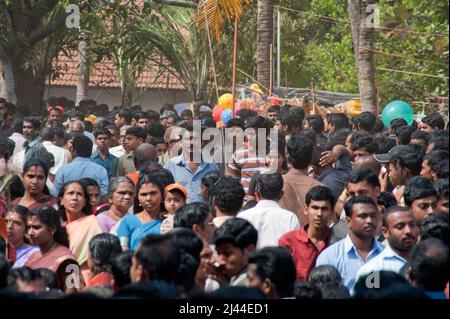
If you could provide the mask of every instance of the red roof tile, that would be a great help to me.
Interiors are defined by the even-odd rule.
[[[168,89],[183,90],[184,88],[180,80],[162,67],[161,69],[156,62],[150,61],[139,79],[137,87],[142,88],[146,87],[156,89]],[[69,56],[61,52],[54,64],[56,74],[52,80],[50,85],[59,86],[76,86],[77,80],[77,68],[78,60],[77,53],[75,52]],[[98,63],[94,64],[91,69],[90,78],[90,86],[119,88],[120,84],[118,80],[117,71],[114,65],[111,61],[105,59]]]

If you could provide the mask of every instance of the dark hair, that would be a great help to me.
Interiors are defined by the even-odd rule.
[[[431,138],[431,134],[428,132],[417,130],[411,134],[411,139],[420,139],[425,141],[424,145],[425,144],[429,144],[428,143]]]
[[[165,142],[163,138],[159,137],[154,137],[152,141],[152,145],[156,147],[159,144],[165,144]]]
[[[187,116],[191,116],[191,117],[193,116],[193,112],[191,110],[187,109],[185,110],[183,110],[180,115],[182,116],[180,117]]]
[[[216,245],[223,243],[228,243],[242,250],[251,245],[256,246],[258,238],[258,232],[252,224],[246,220],[237,217],[226,220],[220,227],[215,230],[212,240],[212,242]]]
[[[334,146],[339,145],[345,145],[345,142],[347,138],[351,133],[352,132],[348,129],[340,129],[329,134],[328,137],[327,143],[325,147],[327,149],[331,150]]]
[[[448,243],[443,243],[441,240],[433,238],[429,238],[418,243],[412,250],[410,260],[411,269],[410,276],[417,287],[427,291],[443,291],[450,278],[448,270],[449,268],[449,250]]]
[[[269,120],[268,119],[261,116],[252,116],[247,119],[245,123],[245,129],[250,128],[258,129],[261,128],[269,129],[271,128],[271,124]],[[267,131],[267,133],[266,136],[268,133]]]
[[[87,187],[91,186],[95,186],[96,187],[100,190],[100,187],[96,180],[95,180],[91,178],[83,178],[79,180],[80,185],[81,183],[87,190]]]
[[[447,151],[441,150],[433,150],[433,151],[425,155],[424,159],[422,160],[427,160],[429,166],[433,172],[437,173],[440,171],[439,168],[439,164],[445,160],[449,160],[449,154]]]
[[[428,145],[433,144],[433,146],[432,150],[442,150],[449,151],[449,139],[448,137],[436,136],[437,137],[432,137],[429,142]]]
[[[395,272],[391,271],[386,271],[382,270],[377,273],[380,279],[376,281],[380,286],[375,289],[371,289],[366,283],[371,281],[370,276],[374,276],[372,273],[361,276],[356,282],[354,288],[354,298],[359,299],[363,298],[372,299],[377,299],[376,295],[382,293],[388,289],[392,286],[399,284],[408,284],[407,279]]]
[[[422,123],[428,124],[431,127],[435,129],[441,130],[445,129],[445,122],[443,118],[439,113],[435,112],[425,116],[422,120],[421,119]]]
[[[168,169],[163,168],[159,168],[155,170],[152,170],[154,171],[148,173],[147,175],[149,175],[153,178],[159,180],[160,183],[163,189],[162,193],[164,193],[164,190],[167,185],[175,183],[174,178],[172,174]]]
[[[8,283],[8,288],[17,291],[19,290],[19,286],[18,281],[26,282],[28,283],[38,279],[40,279],[37,274],[35,270],[30,268],[31,267],[23,266],[25,267],[16,268],[12,269],[10,273],[7,281]]]
[[[122,250],[120,242],[117,236],[107,233],[102,233],[94,236],[89,242],[89,250],[91,258],[93,263],[98,269],[98,273],[103,272],[112,272],[112,265],[115,257],[120,254]]]
[[[449,196],[449,180],[448,179],[440,178],[434,182],[434,186],[438,197],[443,198],[448,198]]]
[[[280,111],[280,106],[278,105],[271,105],[267,110],[267,112],[275,112],[279,113]]]
[[[7,260],[2,250],[0,250],[0,290],[6,287],[9,274],[9,265]],[[0,244],[2,240],[4,242],[3,237],[0,236]]]
[[[257,112],[253,110],[249,109],[241,109],[236,112],[236,115],[244,121],[245,121],[250,117],[256,116],[257,114]]]
[[[225,177],[220,179],[214,187],[214,203],[222,212],[236,214],[239,212],[242,207],[245,195],[244,189],[240,181],[232,177]]]
[[[373,133],[379,133],[383,132],[386,128],[385,128],[384,124],[381,119],[377,118],[375,122],[375,124],[373,128]]]
[[[76,118],[81,121],[83,121],[84,117],[84,114],[82,112],[73,110],[69,112],[68,111],[68,116],[69,120],[71,118]]]
[[[347,185],[350,183],[354,184],[362,182],[366,182],[368,184],[373,188],[380,187],[380,182],[377,175],[370,169],[368,168],[361,168],[353,170],[352,170],[349,175],[347,181]]]
[[[373,137],[369,135],[362,135],[358,136],[356,133],[352,135],[351,142],[351,149],[354,151],[360,149],[362,149],[371,154],[376,154],[378,151],[378,145],[375,141]]]
[[[421,240],[425,240],[429,238],[434,238],[442,240],[445,244],[449,242],[449,220],[448,216],[435,214],[437,215],[432,215],[428,216],[420,222],[420,228]]]
[[[422,167],[423,155],[416,151],[411,147],[404,145],[398,145],[392,149],[389,153],[389,162],[395,165],[400,165],[401,168],[408,169],[413,176],[420,174]]]
[[[75,181],[70,181],[65,183],[61,188],[58,197],[59,214],[64,221],[67,221],[67,217],[66,214],[65,209],[61,204],[61,200],[65,193],[68,186],[72,184],[77,184],[81,186],[83,190],[85,202],[85,206],[83,207],[82,212],[86,215],[90,215],[92,212],[92,208],[90,203],[90,199],[87,190],[87,186],[86,186],[79,181],[73,180]]]
[[[305,198],[305,202],[307,206],[309,206],[312,200],[317,201],[328,201],[333,210],[336,202],[336,200],[332,192],[328,187],[322,186],[313,186],[307,193]]]
[[[287,112],[281,113],[279,120],[280,120],[281,124],[287,126],[288,131],[292,131],[293,129],[298,127],[302,127],[304,117],[300,115],[291,113],[291,111]]]
[[[328,114],[327,115],[327,122],[331,125],[335,127],[335,131],[341,129],[346,128],[350,128],[349,118],[343,113],[330,113]]]
[[[338,270],[334,266],[330,265],[321,265],[316,267],[311,270],[308,276],[308,281],[312,283],[317,285],[321,285],[332,282],[341,282],[342,278]]]
[[[198,225],[202,228],[206,227],[205,226],[205,222],[207,218],[210,214],[208,207],[204,204],[199,202],[195,202],[186,205],[180,208],[174,218],[174,228],[180,227],[185,228],[192,229],[194,225]]]
[[[133,113],[133,116],[136,120],[137,121],[140,119],[149,119],[147,113],[142,111],[137,111]]]
[[[348,289],[342,282],[338,281],[330,281],[332,282],[328,282],[318,285],[321,291],[322,297],[322,299],[334,299],[332,300],[341,299],[350,299],[350,294]]]
[[[54,127],[53,130],[54,137],[60,138],[64,139],[65,137],[64,129],[59,127]]]
[[[151,137],[157,138],[155,137],[163,138],[165,132],[165,128],[161,123],[157,122],[153,122],[149,124],[146,129],[147,129],[147,134],[153,136]]]
[[[295,169],[305,169],[311,164],[312,160],[312,156],[314,144],[310,139],[300,135],[301,136],[296,136],[289,139],[287,143],[287,148],[289,156],[289,159]]]
[[[449,179],[449,159],[445,159],[436,165],[437,174],[437,178],[440,179]]]
[[[73,138],[73,148],[74,152],[76,152],[78,156],[85,158],[89,158],[91,156],[92,152],[93,143],[92,142],[87,136],[81,135],[82,136],[78,135]]]
[[[9,138],[5,137],[0,137],[0,154],[4,156],[5,161],[8,161],[11,157],[13,155],[15,146],[15,142]]]
[[[387,220],[389,215],[399,212],[410,212],[411,214],[411,211],[409,207],[398,205],[397,204],[388,208],[383,212],[382,219],[383,226],[387,228],[388,226],[388,222]]]
[[[390,121],[390,127],[393,133],[395,134],[396,130],[401,127],[406,126],[408,125],[405,119],[401,118],[397,118]]]
[[[150,120],[150,121],[154,122],[158,122],[160,120],[160,116],[159,113],[153,110],[148,110],[147,113],[147,115]]]
[[[239,118],[233,118],[229,120],[226,126],[226,127],[230,128],[231,127],[236,126],[242,129],[243,131],[245,128],[245,123],[243,119]]]
[[[164,185],[160,178],[152,172],[152,173],[148,174],[140,175],[136,188],[136,193],[134,207],[134,213],[136,214],[140,212],[140,204],[138,196],[141,188],[144,184],[150,183],[158,187],[160,191],[161,195],[161,211],[165,210],[164,209],[164,200],[163,198],[164,194],[164,190],[167,185]]]
[[[23,167],[23,172],[24,174],[30,169],[35,166],[40,167],[43,169],[45,177],[46,179],[48,176],[49,170],[47,164],[42,160],[37,158],[33,158],[26,161]]]
[[[36,130],[40,130],[42,125],[42,124],[39,118],[34,116],[28,116],[23,119],[23,123],[27,122],[32,124],[33,128]]]
[[[255,251],[249,256],[248,263],[255,264],[255,270],[261,282],[268,278],[274,285],[277,292],[278,298],[284,298],[293,296],[296,277],[296,268],[291,256],[285,247],[265,247],[256,251]]]
[[[399,144],[403,145],[407,145],[410,143],[412,134],[415,130],[411,127],[409,126],[405,126],[398,129],[397,129],[395,134],[399,141]]]
[[[54,131],[52,127],[45,127],[41,130],[40,135],[41,137],[41,141],[53,141],[54,139]]]
[[[118,115],[124,119],[127,125],[129,125],[131,123],[133,115],[131,110],[126,108],[125,109],[121,109],[118,114]]]
[[[390,192],[381,192],[377,200],[378,205],[381,205],[385,207],[385,209],[387,209],[392,206],[397,205],[397,201],[394,195]]]
[[[120,289],[126,285],[131,283],[130,274],[130,270],[132,263],[132,257],[134,253],[131,250],[126,252],[122,252],[116,255],[112,263],[111,267],[111,271],[113,275],[116,287]]]
[[[218,170],[208,171],[202,178],[200,183],[207,187],[209,192],[211,193],[212,189],[218,182],[220,180],[224,177],[222,173]]]
[[[67,233],[65,228],[62,227],[61,224],[60,216],[56,210],[52,207],[47,205],[44,205],[33,209],[30,211],[29,218],[34,216],[39,219],[39,221],[49,227],[55,227],[55,232],[53,236],[55,242],[66,247],[69,247],[69,242]]]
[[[345,202],[344,207],[345,213],[347,217],[351,217],[352,216],[353,206],[356,204],[366,204],[373,205],[377,210],[377,208],[376,204],[372,198],[368,196],[363,195],[361,196],[356,196],[352,197]]]
[[[132,135],[138,138],[141,138],[144,142],[147,136],[147,133],[145,129],[139,126],[132,126],[126,130],[126,135]]]
[[[317,115],[309,115],[305,117],[305,121],[307,121],[310,128],[311,127],[317,135],[323,132],[324,130],[324,122],[321,116]]]
[[[170,233],[173,237],[173,238],[179,249],[180,249],[190,254],[194,258],[197,263],[200,263],[200,255],[203,248],[203,243],[200,237],[194,233],[191,229],[185,228],[175,228],[170,231]]]
[[[95,138],[97,139],[99,135],[106,135],[110,140],[112,137],[112,135],[110,131],[108,130],[110,129],[104,128],[99,128],[94,134]]]
[[[432,182],[426,178],[421,176],[416,176],[407,181],[404,191],[404,200],[406,205],[411,206],[414,201],[418,199],[430,196],[438,196]]]
[[[59,285],[58,278],[55,272],[49,269],[45,268],[37,268],[39,269],[35,269],[35,274],[36,272],[37,277],[43,280],[47,289],[60,289]]]
[[[390,150],[396,146],[396,141],[394,138],[388,137],[382,134],[377,134],[374,138],[374,142],[377,144],[378,148],[378,153],[381,154],[387,154]]]
[[[359,128],[368,132],[372,132],[373,129],[377,118],[375,114],[371,112],[369,112],[365,111],[367,112],[362,112],[358,117],[358,123]]]
[[[174,282],[181,259],[179,250],[171,235],[166,234],[164,235],[150,235],[145,237],[141,242],[138,249],[135,254],[135,257],[138,263],[144,267],[148,273],[150,280],[161,280],[170,283]]]
[[[321,291],[319,287],[316,285],[306,281],[298,281],[295,283],[294,290],[294,295],[296,299],[305,300],[310,300],[321,299],[322,297]]]
[[[262,199],[273,200],[277,201],[280,197],[282,193],[283,189],[284,182],[282,177],[280,173],[275,173],[271,174],[261,174],[258,179],[256,183],[256,187]]]

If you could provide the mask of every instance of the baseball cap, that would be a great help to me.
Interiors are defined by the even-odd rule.
[[[406,145],[398,145],[394,147],[386,154],[374,154],[374,158],[379,162],[381,163],[385,163],[389,162],[392,157],[398,157],[402,158],[410,154],[414,154],[415,152],[412,148]]]
[[[188,196],[188,192],[186,188],[184,187],[179,183],[174,183],[166,186],[165,191],[165,192],[169,192],[173,190],[178,190],[182,192],[184,195],[186,200]]]
[[[210,107],[203,105],[199,108],[199,112],[212,112],[212,109]]]

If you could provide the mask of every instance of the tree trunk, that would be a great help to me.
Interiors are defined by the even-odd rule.
[[[16,97],[16,104],[20,112],[36,114],[41,113],[43,106],[43,99],[44,87],[42,81],[36,78],[31,66],[23,67],[25,64],[21,57],[17,56],[9,56],[8,61],[9,59],[13,78]]]
[[[270,88],[271,52],[271,46],[273,43],[273,22],[274,8],[273,10],[274,0],[258,0],[257,35],[257,80],[269,90],[272,88]]]
[[[373,52],[365,50],[361,50],[361,48],[374,49],[374,26],[368,24],[368,17],[371,13],[366,11],[367,5],[375,3],[375,0],[348,0],[348,9],[350,18],[355,56],[358,84],[362,106],[362,111],[376,112],[376,101],[377,97],[375,83],[375,69]]]
[[[2,74],[1,76],[0,74],[0,97],[4,98],[8,101],[15,104],[16,102],[16,97],[14,91],[15,90],[14,85],[14,81],[12,71],[10,64],[6,61],[1,61],[0,59],[0,67]]]
[[[375,75],[374,52],[360,49],[358,56],[358,82],[362,106],[362,111],[376,112],[376,106],[377,96],[375,82]],[[363,0],[361,7],[361,14],[359,36],[359,47],[362,48],[374,49],[374,27],[369,25],[368,24],[367,16],[370,14],[365,12],[367,5],[375,3],[375,0]]]
[[[78,55],[77,78],[77,84],[76,103],[78,106],[80,101],[88,99],[88,94],[90,74],[89,75],[90,62],[90,58],[88,44],[85,34],[81,34],[80,41],[78,47]]]

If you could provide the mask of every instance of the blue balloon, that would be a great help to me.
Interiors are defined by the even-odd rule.
[[[386,128],[390,128],[390,122],[395,119],[399,118],[403,118],[410,126],[414,120],[414,112],[409,104],[401,100],[394,100],[385,106],[381,115],[381,119]]]
[[[232,118],[232,110],[230,109],[226,109],[222,112],[221,117],[221,121],[222,121],[224,125],[228,125],[227,124]]]

